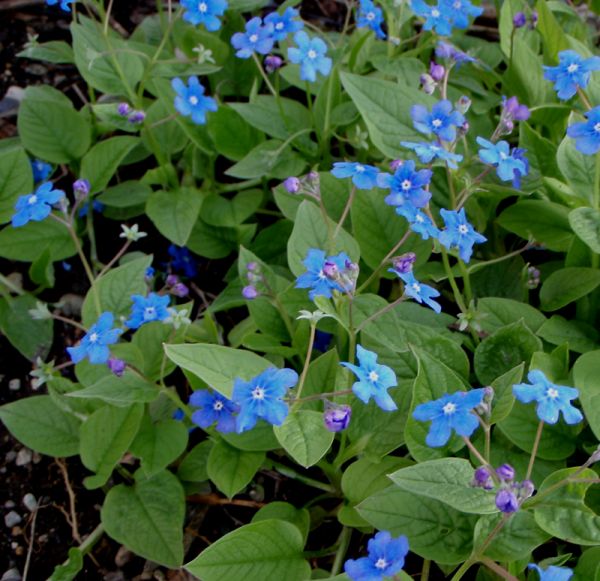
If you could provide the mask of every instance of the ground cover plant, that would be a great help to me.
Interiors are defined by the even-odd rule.
[[[164,575],[189,575],[205,581],[329,579],[363,581],[421,579],[591,580],[600,578],[600,334],[600,57],[594,56],[599,21],[597,4],[514,0],[478,5],[467,0],[348,2],[340,25],[304,18],[300,1],[273,6],[262,0],[157,1],[156,10],[128,32],[113,17],[113,0],[47,0],[45,9],[70,13],[70,42],[31,38],[19,58],[75,66],[85,88],[67,96],[50,85],[27,86],[17,115],[18,136],[0,141],[0,329],[14,353],[31,362],[32,393],[0,406],[0,418],[12,436],[33,451],[85,467],[76,487],[98,492],[101,506],[93,532],[64,547],[52,580],[76,579],[106,536],[162,570]],[[209,530],[196,518],[196,504],[241,510]],[[56,294],[61,278],[72,276],[83,293]],[[39,506],[29,498],[31,537]],[[70,523],[78,500],[72,493]]]

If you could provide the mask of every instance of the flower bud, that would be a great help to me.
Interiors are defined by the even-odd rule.
[[[171,290],[172,293],[176,296],[180,298],[186,297],[189,293],[189,288],[184,284],[180,282],[176,284],[175,284]]]
[[[145,119],[146,115],[144,111],[133,111],[129,117],[128,116],[128,121],[133,124],[138,124],[142,123]]]
[[[420,77],[420,83],[425,93],[429,95],[433,94],[437,85],[435,81],[430,74],[422,74]]]
[[[248,300],[252,300],[258,297],[259,293],[257,289],[252,285],[246,285],[242,290],[242,296]]]
[[[126,363],[122,360],[111,356],[107,361],[107,365],[110,370],[116,377],[120,377],[123,375],[126,368]]]
[[[443,65],[438,64],[431,60],[429,71],[430,76],[434,81],[438,82],[442,81],[445,75],[445,69]]]
[[[349,424],[352,411],[350,405],[342,405],[338,406],[334,406],[326,410],[323,417],[324,425],[327,430],[333,432],[339,432],[347,428]]]
[[[484,490],[489,490],[493,489],[494,485],[490,470],[487,467],[483,466],[476,469],[471,484],[474,487],[478,487],[486,489]]]
[[[390,169],[395,172],[398,168],[402,166],[404,162],[404,160],[398,159],[391,161],[389,165]]]
[[[270,74],[280,68],[283,64],[283,60],[279,56],[273,55],[267,55],[264,60],[265,70]]]
[[[250,262],[248,263],[247,263],[246,267],[248,271],[253,272],[257,271],[259,268],[259,266],[257,262]]]
[[[395,271],[399,273],[405,274],[411,272],[414,264],[416,260],[416,254],[412,252],[409,252],[402,255],[392,258],[392,265]]]
[[[533,10],[531,16],[531,25],[530,25],[532,29],[536,27],[538,20],[538,15],[537,11]]]
[[[165,280],[167,286],[174,286],[179,283],[179,278],[177,275],[173,274],[169,274],[166,279],[166,282]]]
[[[534,483],[530,480],[525,480],[520,484],[519,491],[519,497],[524,500],[532,496],[535,490]]]
[[[470,108],[472,103],[471,99],[464,95],[460,97],[456,103],[456,108],[460,113],[464,115],[468,112]]]
[[[518,12],[514,15],[513,20],[513,24],[514,28],[520,28],[526,25],[526,17],[524,13],[522,12]]]
[[[515,494],[512,490],[506,489],[502,489],[497,492],[495,500],[496,506],[501,512],[509,514],[516,512],[519,507],[518,500]]]
[[[117,110],[117,111],[119,115],[124,117],[128,116],[131,112],[131,108],[128,104],[123,102],[118,105]]]
[[[515,476],[515,471],[513,467],[508,464],[503,464],[496,469],[496,473],[502,481],[512,481]]]
[[[77,198],[84,198],[88,196],[90,191],[90,182],[85,179],[77,179],[73,184],[73,190]]]
[[[301,184],[299,179],[296,177],[288,177],[283,183],[284,188],[291,194],[295,194],[299,192]]]

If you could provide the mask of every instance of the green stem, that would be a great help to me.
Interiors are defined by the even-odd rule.
[[[173,401],[177,407],[183,410],[187,418],[192,418],[192,411],[190,407],[182,401],[176,392],[172,389],[163,385],[160,390],[160,392]]]
[[[331,485],[300,474],[294,470],[278,462],[269,459],[269,462],[276,471],[285,476],[296,480],[314,488],[330,493],[334,493],[337,492],[335,487]]]
[[[387,312],[394,308],[399,304],[404,301],[406,297],[403,295],[391,303],[387,304],[387,305],[364,320],[358,325],[356,329],[356,334],[370,322]]]
[[[593,207],[596,211],[600,209],[600,152],[596,154],[595,169],[595,175],[593,195]],[[592,250],[592,267],[597,268],[600,266],[600,255]]]
[[[351,208],[354,197],[356,192],[356,188],[357,187],[353,186],[348,197],[348,199],[344,208],[343,212],[337,225],[333,235],[334,239],[336,239],[344,223]]]
[[[541,438],[544,422],[545,421],[541,420],[538,425],[538,426],[533,446],[527,470],[525,480],[529,480],[532,472],[538,449]]]
[[[480,562],[490,569],[496,573],[506,581],[519,581],[519,579],[511,574],[505,569],[499,565],[491,559],[487,557],[481,557]]]
[[[472,443],[468,437],[462,437],[463,440],[471,452],[479,461],[482,465],[488,468],[493,475],[495,472],[488,462],[481,454],[477,449]]]
[[[272,95],[274,96],[277,101],[279,106],[279,100],[277,92],[270,81],[263,67],[256,54],[256,53],[252,52],[252,57],[258,69],[260,74]]]
[[[456,302],[462,313],[466,313],[467,309],[464,300],[460,291],[458,287],[453,273],[449,261],[447,252],[443,247],[441,251],[444,268],[449,280],[454,296]]]
[[[459,258],[458,262],[460,270],[462,275],[463,281],[463,288],[465,295],[465,297],[467,304],[470,304],[473,299],[473,297],[470,279],[469,272],[463,260]]]
[[[316,322],[312,321],[310,325],[310,334],[306,357],[299,381],[294,405],[293,408],[295,408],[299,405],[303,388],[304,386],[310,362],[314,344],[316,332]]]
[[[336,553],[335,559],[331,571],[331,576],[333,577],[339,574],[342,569],[342,566],[350,543],[351,537],[352,529],[348,527],[343,527],[339,540],[339,547]]]
[[[420,581],[428,581],[430,572],[431,562],[429,559],[424,559],[422,569]]]
[[[109,271],[112,266],[123,256],[133,241],[127,240],[123,246],[113,258],[107,264],[102,270],[97,277],[99,278]]]

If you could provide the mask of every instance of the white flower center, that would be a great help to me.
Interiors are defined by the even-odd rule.
[[[462,3],[459,1],[457,1],[453,3],[453,8],[457,10],[461,8],[462,7]]]
[[[283,22],[279,22],[275,25],[275,29],[278,30],[282,30],[284,28],[284,24]]]
[[[251,43],[255,43],[257,42],[259,37],[258,36],[257,34],[254,34],[250,36],[249,39]]]
[[[466,225],[462,224],[460,226],[459,224],[458,230],[461,235],[466,235],[468,232],[468,228]]]
[[[417,214],[415,218],[415,222],[423,223],[424,221],[423,215]]]
[[[28,198],[28,205],[34,205],[37,203],[38,199],[36,195],[34,194]]]
[[[379,558],[376,562],[375,564],[375,568],[382,570],[386,569],[388,566],[388,565],[387,561],[383,558]]]
[[[193,106],[197,105],[199,101],[197,96],[190,96],[188,99],[189,103]]]
[[[599,122],[595,124],[593,128],[595,132],[600,133],[600,122]]]
[[[558,392],[559,391],[554,388],[548,388],[546,394],[548,398],[553,399],[553,400],[557,398],[559,394]]]
[[[371,371],[368,376],[370,381],[373,382],[373,383],[378,381],[379,377],[379,376],[376,371]]]
[[[322,280],[325,280],[327,277],[323,270],[321,269],[318,274],[318,278]]]
[[[144,310],[144,319],[150,319],[156,316],[156,309],[153,307],[146,307]]]
[[[402,190],[407,191],[411,189],[412,185],[411,181],[407,179],[401,183],[401,186]]]
[[[431,16],[435,18],[437,18],[441,15],[440,14],[439,10],[435,9],[434,8],[431,12]]]
[[[416,293],[420,293],[421,290],[421,286],[417,283],[413,283],[411,286],[411,287]]]
[[[198,4],[198,8],[199,12],[203,13],[207,12],[208,8],[207,4],[205,2],[201,2]]]
[[[456,410],[456,404],[452,403],[453,402],[449,402],[443,406],[443,412],[445,415],[449,415],[453,414]]]
[[[258,400],[263,400],[265,397],[265,389],[259,386],[257,386],[252,390],[251,394],[253,399]]]
[[[366,19],[370,21],[374,20],[375,16],[376,15],[372,12],[368,12],[366,15]]]
[[[433,127],[438,128],[442,125],[442,120],[437,118],[435,119],[433,119],[432,123]]]
[[[355,167],[355,171],[358,173],[363,173],[365,170],[364,166],[357,164]]]
[[[571,63],[567,68],[567,70],[569,73],[573,73],[577,71],[579,67],[579,65],[575,63]]]
[[[213,405],[213,409],[216,411],[220,411],[223,409],[224,405],[222,401],[218,400],[216,401],[215,401]]]
[[[502,150],[499,155],[501,160],[503,161],[508,158],[508,154],[507,156]]]
[[[99,338],[97,333],[93,332],[89,337],[89,341],[92,343],[95,343],[98,339]]]
[[[310,49],[307,54],[308,58],[312,60],[316,58],[317,56],[316,50]]]

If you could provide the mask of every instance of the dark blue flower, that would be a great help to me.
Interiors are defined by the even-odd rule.
[[[110,351],[108,346],[117,342],[122,330],[113,328],[114,318],[113,314],[109,312],[104,312],[92,326],[78,345],[74,347],[68,347],[67,350],[73,362],[78,363],[87,357],[92,364],[104,364],[108,362],[110,355]]]
[[[46,0],[46,5],[51,6],[58,4],[59,2],[60,1],[60,8],[64,11],[69,12],[72,10],[71,9],[69,5],[73,2],[73,0]]]
[[[184,20],[194,25],[204,25],[207,30],[212,32],[218,30],[221,26],[221,22],[218,17],[222,16],[228,7],[227,0],[181,0],[181,5],[185,10],[183,17]]]
[[[15,206],[16,212],[12,217],[12,227],[20,227],[26,224],[30,221],[41,221],[48,217],[52,210],[52,205],[58,203],[65,195],[62,190],[53,190],[53,184],[50,182],[45,182],[38,187],[34,193],[25,195],[19,197]]]
[[[314,344],[313,348],[325,354],[332,340],[333,336],[331,333],[324,332],[317,329],[316,331]]]
[[[521,185],[521,176],[529,174],[529,162],[526,156],[525,157],[526,150],[521,148],[513,148],[512,153],[513,160],[522,161],[525,167],[525,172],[521,172],[519,168],[515,169],[512,184],[515,189],[520,189]]]
[[[468,0],[440,0],[439,4],[453,25],[461,29],[466,29],[469,25],[469,17],[475,18],[479,16],[483,13],[483,8],[479,6],[475,6]]]
[[[377,363],[377,354],[367,350],[357,344],[356,353],[359,366],[346,362],[342,362],[341,365],[347,367],[356,375],[359,380],[353,384],[352,389],[354,394],[364,403],[368,403],[372,397],[378,406],[387,411],[392,411],[397,409],[397,405],[386,390],[397,385],[397,379],[395,373],[390,367],[383,365]]]
[[[172,79],[171,84],[177,95],[174,101],[175,108],[182,116],[190,116],[195,124],[206,124],[206,111],[216,111],[218,107],[215,98],[204,96],[205,89],[196,76],[191,76],[188,80],[188,86],[179,78]]]
[[[533,370],[528,373],[529,384],[517,384],[513,386],[513,393],[518,400],[523,403],[537,402],[536,412],[540,420],[551,425],[557,423],[561,412],[566,424],[576,424],[584,420],[581,412],[571,404],[571,400],[578,398],[580,394],[576,388],[552,384],[540,370]]]
[[[518,500],[516,495],[513,491],[509,489],[503,488],[498,491],[495,498],[495,503],[498,510],[504,513],[509,514],[513,513],[517,511],[519,507]]]
[[[535,564],[529,564],[528,568],[536,571],[539,575],[539,581],[569,581],[573,575],[573,570],[565,567],[550,566],[544,569]]]
[[[331,58],[325,56],[327,52],[327,47],[324,41],[319,38],[310,38],[304,31],[300,31],[294,34],[294,40],[298,47],[288,47],[288,58],[292,63],[300,65],[300,79],[314,83],[318,72],[327,77],[331,70],[332,62]]]
[[[451,35],[453,22],[449,11],[445,2],[438,2],[434,7],[421,0],[411,0],[410,4],[414,13],[421,18],[426,18],[422,28],[427,31],[433,30],[438,34],[444,36]]]
[[[386,35],[382,29],[382,25],[384,21],[382,9],[378,7],[370,0],[360,0],[357,14],[356,23],[357,28],[369,28],[374,31],[377,38],[384,39]]]
[[[306,267],[307,271],[298,277],[296,283],[296,288],[310,288],[309,297],[312,301],[317,296],[323,296],[331,299],[333,289],[343,293],[345,289],[335,280],[327,276],[324,270],[326,263],[331,263],[336,266],[339,272],[345,270],[347,261],[350,261],[349,257],[343,252],[335,256],[327,257],[324,251],[316,249],[310,249],[303,263]]]
[[[52,166],[44,161],[37,159],[33,160],[30,160],[31,167],[33,175],[33,180],[36,184],[45,180],[51,175],[52,171]]]
[[[136,329],[146,323],[154,321],[162,321],[169,317],[168,307],[170,300],[169,295],[161,296],[155,293],[151,293],[146,297],[139,295],[132,295],[133,304],[130,317],[125,323],[130,329]]]
[[[296,372],[290,369],[277,369],[272,366],[246,383],[239,378],[235,379],[232,396],[232,401],[239,406],[239,412],[236,418],[236,431],[240,433],[252,429],[261,418],[273,425],[282,425],[288,413],[288,404],[282,399],[289,389],[295,386],[298,380],[298,376]]]
[[[399,165],[393,175],[382,173],[377,176],[377,183],[379,187],[390,189],[391,193],[384,199],[386,203],[393,206],[401,206],[407,201],[411,203],[415,208],[420,208],[426,206],[431,197],[431,193],[424,188],[430,183],[432,174],[431,170],[426,169],[415,171],[415,161],[409,160]]]
[[[404,294],[409,297],[414,299],[420,304],[424,303],[439,314],[441,311],[441,307],[433,298],[439,297],[440,293],[432,287],[421,283],[417,281],[412,271],[407,273],[403,273],[399,272],[394,269],[389,269],[389,271],[399,276],[404,281]]]
[[[441,209],[440,213],[445,223],[445,229],[441,231],[438,238],[441,244],[449,249],[454,248],[458,248],[460,258],[465,262],[469,262],[472,254],[474,244],[487,242],[487,238],[475,231],[471,224],[467,221],[464,208],[459,211],[452,211]]]
[[[368,543],[368,556],[355,560],[347,560],[344,566],[344,571],[352,581],[381,581],[385,578],[391,578],[401,571],[404,566],[405,558],[409,550],[409,544],[406,536],[392,537],[388,531],[380,531]]]
[[[439,159],[445,162],[450,168],[455,169],[459,168],[457,164],[463,159],[463,156],[449,151],[442,146],[434,143],[418,142],[419,143],[402,141],[401,145],[409,149],[413,150],[421,162],[427,164],[431,162],[435,159]]]
[[[527,166],[523,160],[514,156],[510,149],[510,145],[505,141],[500,141],[495,144],[481,137],[477,137],[476,142],[484,148],[479,150],[479,156],[482,161],[496,167],[496,172],[499,178],[503,181],[511,181],[522,175],[526,175],[528,170]]]
[[[265,55],[270,52],[273,47],[275,40],[273,36],[273,25],[268,23],[263,25],[261,17],[254,17],[246,23],[245,33],[238,32],[234,34],[231,39],[231,43],[236,50],[236,56],[245,59],[250,58],[255,52]]]
[[[238,406],[217,392],[211,392],[207,390],[197,390],[192,393],[189,400],[190,405],[201,409],[194,411],[191,418],[193,423],[204,429],[216,423],[216,431],[223,433],[229,433],[235,431],[235,419],[233,414],[238,411]]]
[[[456,127],[462,126],[465,122],[464,116],[459,112],[453,109],[452,103],[448,100],[442,100],[433,105],[431,112],[424,105],[412,105],[411,112],[414,127],[419,131],[427,135],[434,134],[442,141],[453,142],[456,138]]]
[[[553,82],[559,99],[564,100],[568,100],[576,94],[578,87],[582,88],[586,88],[592,72],[600,69],[600,57],[595,56],[585,59],[576,52],[572,50],[567,50],[559,53],[559,65],[554,67],[548,66],[544,66],[544,78]]]
[[[173,244],[168,247],[168,253],[172,258],[170,265],[173,270],[189,278],[194,278],[198,273],[198,265],[190,250],[184,247],[179,247]]]
[[[376,167],[354,162],[335,162],[331,174],[340,179],[351,177],[352,178],[352,182],[358,189],[369,190],[376,186],[379,171]]]
[[[288,6],[282,15],[277,12],[273,12],[267,15],[264,20],[265,24],[269,24],[273,26],[272,34],[274,41],[284,41],[288,34],[295,33],[303,28],[303,22],[298,20],[299,14],[298,10]]]
[[[479,420],[472,410],[482,403],[485,393],[485,389],[481,388],[465,392],[460,391],[451,394],[447,394],[436,400],[418,405],[413,412],[413,417],[419,421],[431,421],[430,429],[426,438],[427,445],[434,447],[444,446],[449,440],[452,430],[464,437],[470,437],[479,425]]]
[[[587,155],[592,155],[596,153],[600,150],[600,105],[584,113],[588,121],[575,123],[567,128],[567,135],[575,140],[576,149]]]

